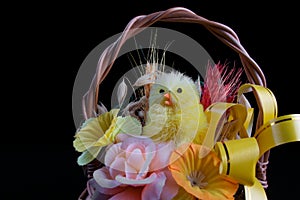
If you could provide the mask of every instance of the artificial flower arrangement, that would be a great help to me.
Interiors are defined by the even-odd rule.
[[[147,15],[134,18],[128,25],[119,39],[105,50],[100,58],[97,71],[90,88],[83,99],[85,121],[77,131],[73,144],[76,151],[82,152],[77,161],[79,165],[84,167],[88,178],[87,186],[79,199],[108,199],[112,200],[123,199],[161,200],[182,199],[267,199],[264,189],[266,185],[266,168],[269,150],[275,146],[299,140],[300,136],[300,115],[296,114],[277,117],[277,107],[276,100],[272,92],[265,86],[266,81],[259,67],[249,56],[240,43],[235,33],[225,25],[204,19],[187,9],[178,7]],[[190,22],[202,24],[222,41],[238,53],[243,64],[244,70],[229,69],[229,65],[216,64],[208,67],[203,81],[193,79],[187,75],[176,70],[166,71],[154,60],[150,60],[144,67],[143,72],[133,85],[142,90],[141,94],[122,108],[115,108],[108,110],[102,105],[98,105],[98,96],[99,86],[109,71],[122,45],[126,40],[142,31],[134,29],[152,25],[155,21],[182,22]],[[127,86],[123,80],[118,87],[117,97],[120,105],[124,105],[127,91]],[[244,94],[253,91],[260,113],[255,118],[254,111]],[[250,82],[242,83],[239,78],[244,71]],[[257,129],[252,130],[255,124]]]

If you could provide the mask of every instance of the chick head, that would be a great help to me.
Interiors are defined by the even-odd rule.
[[[181,73],[176,71],[171,71],[173,72],[165,73],[165,72],[158,74],[154,84],[152,86],[150,91],[149,100],[149,106],[156,104],[161,104],[162,106],[166,106],[170,108],[177,109],[179,108],[182,109],[187,106],[197,103],[198,104],[200,100],[199,93],[195,84],[193,80],[189,77]]]

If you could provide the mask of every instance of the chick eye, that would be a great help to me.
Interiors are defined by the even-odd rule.
[[[160,93],[164,93],[166,91],[164,89],[160,89],[159,92]]]
[[[182,88],[178,88],[177,91],[177,93],[182,93]]]

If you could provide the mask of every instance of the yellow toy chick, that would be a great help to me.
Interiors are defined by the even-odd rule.
[[[195,83],[191,78],[177,71],[173,71],[169,73],[162,72],[158,74],[154,83],[152,84],[149,97],[149,110],[147,114],[145,125],[142,130],[142,135],[147,136],[157,142],[164,142],[174,140],[176,145],[192,142],[201,143],[205,134],[207,123],[205,114],[203,110],[203,107],[200,103],[200,95]]]

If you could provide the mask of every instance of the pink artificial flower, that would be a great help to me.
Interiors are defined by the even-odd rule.
[[[120,136],[121,142],[110,146],[107,151],[104,160],[105,167],[103,167],[95,171],[93,175],[95,180],[99,187],[97,187],[102,194],[111,195],[111,200],[122,199],[128,199],[132,200],[137,199],[147,200],[148,199],[157,199],[168,200],[173,198],[177,193],[178,187],[167,167],[169,163],[169,159],[174,147],[173,143],[168,143],[154,144],[149,138],[137,138],[124,136]]]

